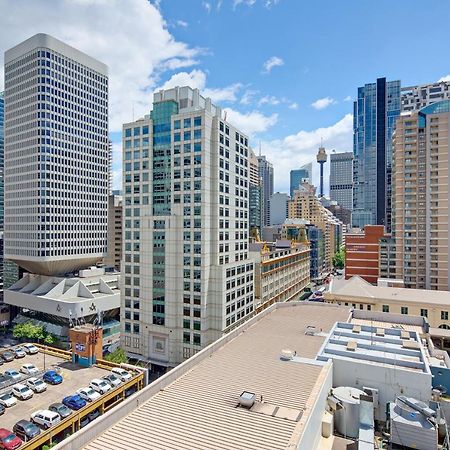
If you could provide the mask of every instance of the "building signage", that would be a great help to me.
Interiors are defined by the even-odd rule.
[[[80,343],[76,343],[75,346],[75,350],[78,351],[82,352],[85,351],[85,345]]]

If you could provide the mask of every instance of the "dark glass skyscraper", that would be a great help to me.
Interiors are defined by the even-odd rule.
[[[358,88],[358,97],[354,104],[354,172],[353,209],[352,222],[353,226],[361,228],[368,224],[380,224],[386,226],[387,231],[390,231],[391,217],[391,176],[392,154],[392,135],[395,125],[395,121],[400,112],[401,88],[399,80],[387,82],[385,78],[380,78],[375,82]]]

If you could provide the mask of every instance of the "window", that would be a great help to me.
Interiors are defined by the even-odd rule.
[[[179,142],[181,139],[181,134],[179,133],[174,133],[174,142]]]
[[[421,309],[420,311],[420,315],[423,317],[428,317],[428,310],[426,309]]]
[[[194,120],[194,127],[201,126],[201,117],[199,116],[197,117],[195,117]]]
[[[201,129],[198,129],[194,130],[194,139],[201,139],[202,136]]]
[[[185,131],[184,134],[184,140],[190,140],[191,138],[191,132],[189,131]]]
[[[448,311],[441,311],[441,320],[448,320]]]
[[[184,121],[184,128],[190,128],[191,126],[191,118],[185,118]]]
[[[174,129],[180,129],[181,125],[181,121],[179,120],[175,120],[174,123]]]
[[[389,305],[383,305],[382,307],[382,311],[386,313],[389,313]]]
[[[126,129],[125,132],[125,137],[131,137],[131,129]]]
[[[193,341],[194,345],[201,345],[201,339],[200,335],[196,334],[194,334],[193,337]]]
[[[408,313],[408,307],[401,307],[401,314],[403,314],[407,315]]]
[[[134,136],[139,136],[140,134],[140,127],[135,127],[134,130]]]
[[[143,126],[142,130],[142,134],[146,135],[149,134],[149,127],[147,126]]]

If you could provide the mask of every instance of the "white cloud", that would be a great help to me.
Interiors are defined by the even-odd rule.
[[[349,102],[353,101],[353,98],[351,96],[347,96],[344,98],[344,102]]]
[[[284,65],[284,61],[280,58],[276,56],[272,56],[274,57],[271,57],[265,62],[263,66],[265,74],[266,73],[270,73],[271,70],[275,67]]]
[[[269,9],[273,6],[278,4],[280,0],[266,0],[265,3],[265,7]]]
[[[188,27],[188,23],[185,21],[181,20],[177,20],[176,23],[177,25],[181,27],[186,28]]]
[[[133,108],[137,118],[150,110],[152,93],[162,71],[166,69],[184,67],[194,64],[201,51],[176,40],[167,29],[167,25],[156,5],[145,0],[62,0],[51,2],[47,0],[1,0],[1,10],[9,12],[0,15],[0,66],[3,66],[3,55],[5,50],[35,34],[43,31],[56,37],[109,65],[110,107],[110,131],[120,131],[123,123],[131,120]],[[0,89],[3,82],[0,78]]]
[[[208,1],[203,1],[202,4],[205,9],[209,15],[210,11],[211,13],[212,6],[211,8],[211,3],[207,2]]]
[[[258,101],[258,105],[262,105],[266,104],[271,105],[276,105],[280,104],[280,99],[276,98],[278,97],[273,96],[265,95],[267,96],[264,96]]]
[[[254,98],[258,93],[258,91],[257,90],[253,90],[247,89],[244,93],[240,101],[241,104],[247,105],[253,102]]]
[[[337,102],[332,98],[328,97],[324,97],[324,98],[319,99],[312,103],[311,106],[317,110],[322,110]]]
[[[227,115],[227,120],[243,132],[250,136],[254,136],[255,134],[263,132],[275,125],[278,119],[278,115],[274,114],[267,116],[258,111],[254,111],[247,113],[242,113],[230,108],[225,108]]]
[[[256,2],[256,0],[233,0],[233,9],[234,9],[238,6],[242,4],[249,6],[253,6]]]
[[[333,149],[340,151],[350,151],[352,147],[353,123],[353,118],[351,114],[348,114],[334,124],[328,127],[324,127],[309,131],[302,130],[295,134],[287,136],[283,139],[268,141],[262,141],[261,145],[263,154],[274,164],[275,182],[276,190],[283,192],[289,192],[289,178],[287,175],[291,170],[314,160],[322,139],[324,147],[326,148],[328,153]],[[329,162],[325,166],[325,191],[328,195],[327,188],[328,184]],[[313,184],[318,185],[318,170],[313,170]]]
[[[450,75],[447,75],[443,77],[438,80],[438,82],[450,82]]]
[[[179,72],[175,74],[160,87],[156,89],[167,89],[179,86],[189,86],[201,90],[201,94],[206,97],[210,97],[213,102],[218,103],[224,102],[226,101],[233,102],[237,100],[237,94],[242,86],[240,83],[235,83],[223,88],[206,88],[206,73],[199,69],[195,69],[190,72]]]
[[[294,110],[298,109],[299,106],[297,102],[292,102],[289,106],[289,108]]]

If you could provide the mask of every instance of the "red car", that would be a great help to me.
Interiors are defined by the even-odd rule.
[[[22,443],[22,440],[13,433],[10,431],[4,428],[0,428],[0,447],[1,449],[10,450],[14,450],[20,447]]]

